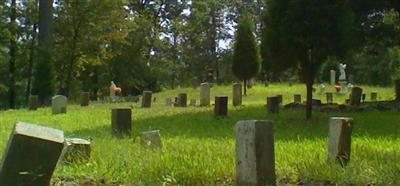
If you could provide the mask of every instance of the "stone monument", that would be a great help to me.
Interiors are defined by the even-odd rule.
[[[347,65],[342,63],[340,64],[339,65],[340,73],[339,80],[340,88],[340,92],[341,94],[345,94],[347,92],[347,88],[346,84],[347,84],[346,78],[346,74],[345,70]]]

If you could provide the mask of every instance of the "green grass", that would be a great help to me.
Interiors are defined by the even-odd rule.
[[[259,119],[274,120],[276,167],[279,184],[289,183],[294,184],[300,181],[309,184],[329,181],[339,185],[366,185],[371,183],[375,185],[400,185],[400,114],[395,112],[331,113],[315,112],[312,120],[306,121],[304,111],[282,110],[279,115],[268,115],[264,107],[267,95],[283,94],[285,103],[291,102],[294,94],[301,93],[304,100],[305,94],[305,85],[295,85],[290,87],[285,84],[274,84],[267,87],[257,86],[249,90],[249,95],[244,98],[244,106],[235,109],[229,104],[229,116],[225,118],[214,118],[212,111],[213,107],[202,108],[198,107],[174,108],[164,106],[164,98],[172,97],[181,92],[188,92],[189,98],[199,98],[199,91],[192,88],[166,91],[154,95],[158,99],[151,109],[140,109],[138,103],[94,104],[85,108],[75,105],[69,105],[68,114],[53,116],[49,108],[43,108],[33,112],[24,110],[6,111],[0,112],[0,154],[4,151],[11,130],[16,121],[26,121],[64,130],[67,137],[92,138],[92,157],[88,163],[75,165],[58,165],[53,178],[54,183],[63,185],[62,180],[78,185],[91,180],[94,184],[103,182],[107,185],[160,185],[164,184],[179,185],[217,185],[232,184],[235,177],[235,137],[234,125],[238,120]],[[328,122],[330,116],[346,116],[354,118],[355,125],[352,137],[352,151],[350,164],[343,168],[338,165],[327,162],[327,146]],[[133,137],[121,139],[111,136],[110,122],[111,108],[126,107],[133,105]],[[152,129],[161,129],[163,144],[162,151],[145,150],[141,147],[138,136],[139,132]],[[394,98],[394,90],[390,88],[363,87],[366,93],[377,91],[381,100]],[[231,88],[226,86],[212,88],[212,95],[227,95],[231,97]],[[342,103],[347,96],[335,95],[335,100]],[[324,101],[325,95],[314,95]]]

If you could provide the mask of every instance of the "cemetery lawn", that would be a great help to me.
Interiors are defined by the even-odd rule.
[[[140,103],[119,103],[111,104],[93,103],[88,107],[83,108],[75,104],[68,105],[68,114],[52,116],[50,108],[42,108],[37,111],[28,111],[24,109],[0,112],[0,153],[3,154],[11,131],[16,121],[25,121],[64,130],[66,136],[92,139],[92,156],[89,162],[75,165],[66,165],[58,164],[52,180],[54,185],[171,185],[233,185],[235,176],[235,137],[234,124],[240,120],[274,120],[276,172],[278,185],[295,184],[313,185],[317,184],[358,185],[400,185],[400,112],[372,112],[330,113],[314,112],[312,121],[305,120],[305,111],[281,110],[279,115],[268,115],[264,106],[268,95],[283,94],[285,104],[293,101],[293,94],[302,94],[302,99],[305,100],[305,86],[300,84],[290,87],[285,84],[273,84],[268,87],[256,86],[248,90],[248,96],[244,97],[244,106],[235,108],[231,105],[231,86],[219,86],[211,89],[212,98],[216,95],[229,95],[229,117],[216,119],[213,115],[213,107],[202,108],[198,107],[176,108],[164,106],[165,98],[175,96],[181,92],[188,92],[188,103],[191,98],[199,99],[199,89],[190,88],[164,91],[153,95],[157,100],[150,109],[139,109]],[[328,121],[331,116],[354,117],[354,127],[352,139],[351,159],[349,165],[343,168],[336,164],[327,162],[327,149]],[[110,128],[111,108],[133,106],[133,137],[123,139],[112,137]],[[164,146],[161,151],[145,150],[140,145],[139,132],[153,129],[160,129]],[[394,98],[394,88],[363,87],[368,99],[371,91],[376,91],[380,100]],[[346,96],[335,95],[334,102],[344,103]],[[314,94],[325,102],[325,95]]]

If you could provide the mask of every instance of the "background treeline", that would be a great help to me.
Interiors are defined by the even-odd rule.
[[[82,91],[90,91],[93,100],[107,95],[111,79],[123,89],[123,94],[128,95],[140,94],[144,89],[156,91],[166,88],[174,88],[178,86],[195,86],[205,81],[212,81],[218,83],[230,83],[237,80],[232,73],[233,41],[239,14],[245,10],[253,19],[256,40],[261,43],[263,28],[268,28],[263,19],[263,13],[269,1],[262,0],[6,0],[0,2],[0,108],[13,108],[25,105],[29,94],[44,91],[50,95],[58,93],[74,98]],[[348,64],[348,71],[357,83],[379,85],[389,85],[400,73],[400,2],[396,0],[347,0],[351,13],[344,20],[351,20],[355,27],[351,37],[353,49],[340,61]],[[298,76],[298,67],[264,63],[257,79],[272,81],[296,81]],[[337,59],[329,59],[323,64],[317,79],[321,82],[329,80],[329,70],[337,68]],[[45,7],[39,11],[39,3],[44,4],[54,4],[48,8],[47,15],[38,13],[46,12]],[[55,90],[49,90],[41,87],[42,83]],[[48,27],[39,33],[39,25]]]

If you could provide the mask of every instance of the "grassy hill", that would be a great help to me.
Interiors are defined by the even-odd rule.
[[[353,184],[358,185],[400,185],[400,116],[399,112],[314,113],[312,120],[306,121],[304,111],[282,110],[279,115],[268,115],[264,106],[268,95],[283,94],[285,104],[293,101],[293,94],[302,94],[303,101],[305,97],[305,85],[272,84],[268,87],[256,86],[248,91],[248,96],[244,97],[244,106],[235,108],[231,106],[231,86],[214,86],[211,91],[213,95],[230,95],[228,118],[215,118],[212,111],[213,107],[202,108],[198,107],[176,108],[164,106],[164,98],[173,97],[182,92],[188,93],[188,100],[195,98],[199,101],[199,89],[189,88],[165,91],[152,95],[157,98],[151,109],[139,109],[139,103],[114,103],[110,104],[94,103],[85,108],[75,105],[68,105],[68,114],[52,116],[50,108],[42,108],[37,111],[13,110],[0,112],[0,153],[2,154],[15,121],[25,121],[64,130],[66,137],[78,137],[92,139],[92,157],[88,163],[73,165],[58,165],[52,181],[56,185],[94,185],[102,183],[106,185],[160,185],[164,184],[181,185],[231,185],[235,177],[235,135],[234,126],[237,121],[250,119],[273,120],[275,136],[276,171],[279,184],[300,184],[333,183],[341,185]],[[350,164],[344,168],[327,162],[327,148],[328,122],[330,116],[345,116],[354,118],[355,125],[352,137],[352,151]],[[133,137],[121,139],[111,136],[111,107],[133,107]],[[144,149],[140,146],[139,133],[150,129],[160,129],[164,146],[161,151]],[[369,92],[378,92],[380,100],[394,98],[394,88],[363,87],[369,100]],[[343,103],[349,95],[335,95],[335,102]],[[315,97],[325,101],[325,95],[315,93]],[[326,87],[328,92],[333,87]]]

